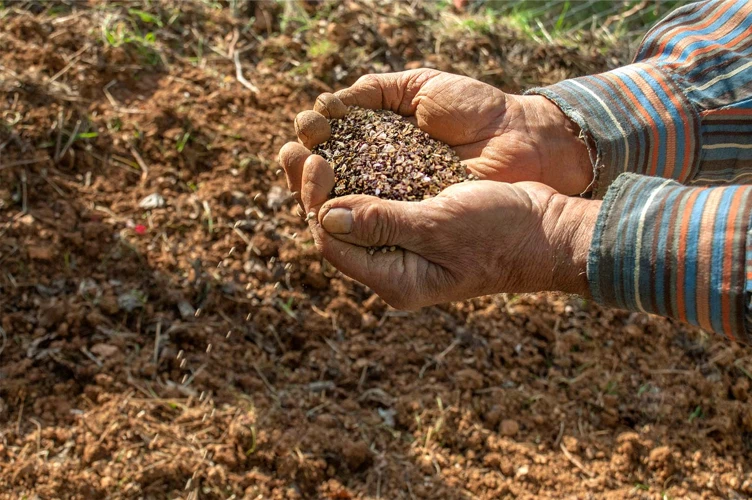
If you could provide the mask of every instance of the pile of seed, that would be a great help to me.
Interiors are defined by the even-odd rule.
[[[335,185],[333,193],[334,197],[352,194],[374,195],[386,199],[405,201],[418,201],[437,195],[448,186],[470,179],[454,151],[447,145],[434,139],[401,116],[389,111],[350,107],[345,118],[330,120],[331,138],[313,149],[313,152],[322,156],[332,165],[335,173]]]

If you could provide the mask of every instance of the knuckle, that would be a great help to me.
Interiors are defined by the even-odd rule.
[[[396,230],[394,222],[390,212],[379,205],[373,204],[363,208],[362,220],[363,224],[361,230],[365,239],[367,239],[369,244],[376,246],[382,246],[395,241]]]

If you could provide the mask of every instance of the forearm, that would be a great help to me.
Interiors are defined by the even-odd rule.
[[[568,80],[545,88],[533,89],[529,93],[543,95],[558,106],[579,127],[594,147],[592,166],[594,174],[593,193],[596,198],[604,196],[610,184],[624,171],[673,179],[683,183],[719,183],[735,181],[752,173],[752,45],[748,40],[752,27],[752,2],[738,1],[713,1],[689,5],[678,10],[653,28],[644,39],[633,64],[606,73]]]
[[[727,336],[731,339],[747,340],[747,326],[745,320],[747,309],[746,284],[748,240],[752,210],[752,186],[702,188],[682,186],[673,181],[644,176],[622,175],[610,188],[601,206],[595,223],[589,222],[592,232],[586,269],[589,289],[595,302],[623,309],[653,313],[678,319]]]

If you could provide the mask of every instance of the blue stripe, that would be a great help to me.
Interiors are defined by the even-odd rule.
[[[649,31],[644,38],[641,43],[635,58],[635,62],[655,54],[647,50],[653,50],[653,45],[659,46],[666,33],[672,29],[676,24],[686,24],[690,22],[695,22],[699,19],[709,17],[706,13],[710,10],[714,10],[720,6],[720,2],[706,2],[703,6],[698,2],[680,8],[669,14]]]
[[[726,148],[712,149],[702,149],[703,154],[702,158],[703,162],[727,160],[752,160],[752,149],[747,149],[731,147]],[[745,143],[752,144],[752,140],[743,140],[744,138],[739,137],[735,138],[729,138],[727,141],[738,141],[743,144]],[[723,142],[719,142],[719,144],[726,143],[726,141]]]
[[[636,195],[643,189],[645,184],[655,180],[650,177],[641,177],[627,190],[625,189],[626,202],[625,200],[622,215],[618,221],[618,228],[613,248],[617,249],[624,250],[622,258],[614,257],[614,265],[612,282],[614,283],[614,295],[616,302],[626,308],[632,307],[634,310],[634,300],[630,303],[627,298],[628,290],[633,285],[624,282],[634,279],[629,270],[634,271],[634,252],[635,244],[624,245],[624,241],[631,242],[635,242],[634,238],[630,238],[625,227],[630,227],[633,218],[631,215],[639,208],[634,205],[642,198]],[[633,254],[629,255],[631,249]]]
[[[679,306],[678,293],[680,285],[678,283],[678,273],[679,269],[678,262],[678,250],[680,242],[684,237],[680,221],[687,210],[688,203],[691,192],[689,189],[681,193],[679,197],[679,209],[677,217],[678,224],[675,225],[673,234],[669,235],[670,240],[669,244],[671,249],[669,257],[672,265],[669,269],[670,277],[670,286],[669,293],[671,302],[669,310],[672,311],[674,316],[678,316]]]
[[[639,143],[640,157],[632,159],[627,167],[629,169],[634,169],[636,165],[643,165],[647,164],[647,160],[646,153],[648,149],[646,142],[648,139],[646,124],[642,116],[629,99],[625,99],[623,93],[614,91],[611,86],[596,78],[586,77],[585,85],[589,87],[594,87],[611,97],[611,102],[615,102],[621,113],[618,117],[620,119],[627,118],[633,131],[637,131],[636,137]],[[619,144],[622,151],[622,159],[627,154],[623,144],[629,139],[618,134]],[[611,119],[606,113],[601,115],[604,122]],[[618,133],[618,129],[609,127],[614,133]],[[574,92],[581,93],[580,89],[574,89]],[[613,80],[608,78],[610,82]]]
[[[665,194],[666,200],[665,210],[660,214],[660,229],[658,235],[658,243],[656,251],[656,267],[655,284],[656,302],[658,309],[657,313],[664,316],[668,315],[668,311],[665,288],[665,279],[667,268],[671,268],[672,263],[666,261],[672,256],[667,254],[666,249],[670,236],[667,232],[671,222],[671,215],[682,191],[681,187],[671,185]],[[677,214],[679,218],[681,214]]]
[[[627,73],[619,70],[614,70],[613,73],[623,81],[638,100],[639,104],[649,113],[652,122],[656,124],[659,136],[658,143],[650,145],[659,149],[656,175],[662,176],[665,170],[666,146],[666,126],[661,119],[659,113],[638,86]],[[644,71],[639,70],[635,72],[640,74],[644,79]],[[655,85],[651,85],[651,90],[656,91]]]
[[[661,58],[664,58],[673,51],[674,47],[689,36],[705,36],[710,35],[726,24],[731,17],[742,8],[743,2],[737,2],[734,6],[730,8],[722,15],[707,27],[700,29],[696,29],[688,28],[680,34],[682,36],[677,36],[671,39],[666,45]],[[702,46],[703,41],[699,41],[692,43],[683,50],[679,57],[678,61],[684,61],[689,53],[695,48]],[[713,17],[711,15],[706,17]]]
[[[702,190],[696,200],[690,216],[689,226],[686,240],[685,271],[685,281],[683,285],[685,293],[685,309],[687,313],[687,321],[698,326],[697,315],[696,293],[697,281],[697,263],[698,257],[699,235],[701,227],[702,215],[710,190]]]
[[[711,266],[709,304],[710,315],[712,327],[715,332],[724,332],[723,327],[721,304],[722,295],[721,291],[723,286],[723,262],[725,250],[727,223],[727,217],[729,213],[734,193],[739,189],[736,185],[727,188],[723,188],[722,195],[719,205],[714,218],[713,243],[711,261]]]
[[[670,97],[655,78],[641,68],[637,70],[650,85],[663,103],[668,111],[671,117],[676,135],[676,164],[673,165],[674,173],[673,178],[677,178],[681,171],[680,167],[685,157],[685,152],[686,138],[684,132],[684,127],[680,125],[687,119],[681,117],[675,104],[671,101]],[[658,176],[664,177],[665,170],[668,166],[666,156],[661,156],[667,154],[665,146],[666,137],[662,135],[659,151],[659,156],[663,158],[661,164],[662,168],[657,171]],[[664,122],[659,118],[658,120],[660,125],[659,130],[665,130]],[[682,96],[680,92],[677,92],[673,95],[681,102]]]
[[[719,40],[713,41],[707,40],[708,46],[723,43],[724,47],[703,54],[699,57],[703,58],[702,62],[693,63],[684,67],[687,68],[686,76],[688,80],[693,81],[709,81],[719,74],[728,73],[727,69],[731,64],[735,64],[738,59],[745,60],[752,52],[752,44],[739,50],[739,47],[749,43],[749,38],[745,36],[731,45],[728,44],[737,36],[748,33],[752,26],[752,17],[748,16],[745,20],[739,23],[728,35]],[[706,71],[707,75],[701,76],[698,80],[697,76]]]

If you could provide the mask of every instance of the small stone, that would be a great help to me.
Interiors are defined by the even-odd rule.
[[[285,189],[278,185],[272,186],[267,195],[267,200],[266,204],[268,208],[276,211],[280,209],[286,202],[289,198],[289,192]]]
[[[156,193],[152,193],[144,198],[139,202],[139,207],[148,210],[164,207],[165,205],[165,200],[160,194]]]
[[[467,369],[459,370],[455,375],[457,383],[460,389],[467,390],[475,390],[483,388],[483,376],[476,370],[467,368]]]
[[[132,291],[119,295],[117,301],[119,307],[127,312],[131,312],[136,309],[143,307],[144,303],[144,297],[140,292],[136,290],[132,290]]]
[[[506,419],[501,421],[500,428],[500,434],[507,437],[512,437],[516,436],[519,431],[519,425],[517,421],[512,419]]]
[[[54,257],[54,252],[52,248],[48,246],[29,246],[27,250],[29,255],[29,259],[40,261],[52,261]]]
[[[109,315],[116,315],[119,311],[119,307],[116,296],[110,294],[106,294],[101,297],[99,302],[99,306],[102,311]]]
[[[93,354],[97,355],[103,358],[108,358],[118,353],[119,351],[118,347],[112,345],[101,343],[99,343],[92,346],[90,350]]]
[[[351,471],[356,471],[368,464],[371,460],[371,452],[367,444],[363,440],[355,443],[351,442],[345,442],[342,449],[342,454],[345,461]]]
[[[194,307],[188,302],[184,300],[182,300],[177,303],[178,310],[181,316],[185,320],[192,319],[195,315],[196,311]]]

